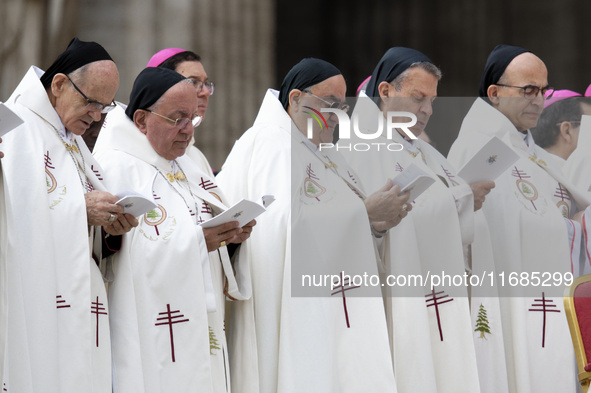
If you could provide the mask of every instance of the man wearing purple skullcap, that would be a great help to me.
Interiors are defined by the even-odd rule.
[[[204,118],[207,111],[209,98],[214,92],[214,83],[210,81],[202,63],[200,56],[193,52],[178,48],[167,48],[158,52],[152,57],[148,63],[148,67],[158,67],[171,69],[192,80],[196,89],[198,104],[198,115]],[[209,168],[209,164],[201,152],[195,145],[195,137],[191,140],[191,144],[187,150],[187,154],[198,163],[204,164]]]
[[[576,235],[581,233],[575,220],[589,204],[588,200],[553,163],[553,156],[534,142],[531,129],[536,126],[544,106],[545,94],[549,96],[548,71],[543,61],[530,51],[515,46],[499,45],[489,55],[481,81],[479,95],[464,119],[458,136],[447,157],[460,168],[495,135],[519,157],[495,182],[496,187],[487,198],[482,210],[490,228],[496,272],[505,276],[534,277],[538,274],[571,276],[571,261],[578,261],[579,250]],[[575,392],[575,378],[574,355],[568,325],[564,316],[562,288],[543,288],[530,281],[522,281],[516,285],[499,288],[502,321],[509,388],[510,392]],[[542,319],[537,311],[538,300],[553,307],[554,312]],[[493,165],[501,155],[493,151],[489,153],[489,162]]]
[[[179,73],[185,77],[193,81],[197,92],[198,102],[198,113],[200,117],[205,117],[208,105],[209,96],[214,94],[214,83],[209,80],[206,72],[202,64],[200,56],[193,52],[178,48],[167,48],[156,53],[149,61],[147,67],[158,67],[171,69]]]
[[[556,158],[555,162],[562,168],[572,152],[576,149],[579,136],[582,115],[591,115],[591,98],[582,97],[580,93],[577,93],[570,90],[556,90],[550,99],[546,100],[543,111],[538,121],[537,126],[531,129],[532,135],[536,144],[552,154]]]
[[[88,392],[111,393],[111,350],[108,318],[110,313],[103,278],[95,260],[102,261],[102,232],[111,235],[121,235],[137,224],[136,218],[123,213],[123,207],[115,204],[119,198],[106,191],[102,169],[92,156],[80,136],[104,113],[113,108],[113,100],[119,84],[117,67],[103,47],[94,42],[85,42],[74,38],[45,73],[33,65],[5,104],[23,119],[24,123],[5,136],[3,146],[12,153],[3,158],[0,179],[7,211],[0,216],[0,288],[0,331],[3,337],[0,345],[1,373],[5,391],[29,393],[38,392]]]
[[[589,102],[591,95],[591,84],[585,92],[584,97],[567,99],[564,101],[576,100],[580,101],[578,108],[574,107],[581,110],[573,115],[579,114],[579,117],[569,117],[568,119],[577,120],[580,122],[576,131],[573,127],[577,126],[576,120],[567,124],[572,124],[573,130],[578,132],[577,146],[566,160],[563,170],[572,182],[591,197],[591,179],[589,175],[591,172],[591,154],[588,153],[591,151],[591,115]],[[560,125],[561,134],[565,125],[563,121]],[[591,219],[586,221],[586,223],[591,223]],[[551,106],[561,104],[559,102]],[[544,109],[543,115],[546,110],[551,108]],[[591,231],[590,227],[587,231]]]

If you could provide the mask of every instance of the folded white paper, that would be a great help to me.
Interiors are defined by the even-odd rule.
[[[265,209],[275,200],[273,195],[266,195],[261,198],[260,203],[245,199],[243,199],[225,211],[214,217],[200,224],[204,228],[208,228],[213,227],[234,221],[238,221],[239,227],[243,227],[246,224],[254,219],[267,210]]]
[[[2,103],[0,103],[0,137],[22,124],[23,120],[15,113]]]
[[[399,185],[402,192],[410,191],[408,202],[412,202],[436,181],[426,172],[421,169],[415,164],[412,163],[404,169],[399,175],[392,179],[395,185]]]
[[[142,192],[130,191],[124,191],[115,195],[120,198],[116,203],[116,204],[124,207],[124,213],[130,214],[136,217],[140,216],[151,210],[155,209],[157,205],[153,197],[153,184],[158,174],[156,171],[152,179]]]
[[[466,163],[457,174],[469,184],[485,181],[493,181],[518,160],[519,156],[511,148],[501,141],[498,137],[494,136]]]

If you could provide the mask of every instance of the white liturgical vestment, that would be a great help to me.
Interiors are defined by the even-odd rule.
[[[158,207],[138,217],[139,225],[124,236],[122,248],[113,261],[114,280],[109,287],[113,349],[113,384],[115,393],[139,393],[190,392],[219,393],[231,391],[227,348],[225,336],[224,316],[225,292],[238,301],[250,297],[250,281],[247,261],[243,256],[231,263],[225,246],[209,254],[200,224],[226,208],[223,195],[212,177],[206,159],[202,168],[185,155],[170,162],[157,154],[145,137],[119,106],[107,116],[94,150],[95,157],[105,165],[105,170],[113,179],[107,185],[117,193],[127,190],[152,193]],[[240,252],[246,254],[245,245],[241,245]]]
[[[367,142],[351,129],[351,139],[339,140],[339,150],[358,174],[369,194],[383,187],[388,178],[393,178],[411,164],[416,165],[436,181],[413,202],[413,209],[398,225],[390,230],[390,258],[386,261],[388,274],[399,276],[419,275],[423,277],[464,276],[465,262],[463,247],[472,243],[474,236],[474,209],[472,192],[469,186],[455,174],[455,170],[439,152],[422,140],[406,141],[396,129],[389,140],[385,133],[369,142],[382,144],[380,150],[356,151],[356,144]],[[480,390],[467,287],[463,284],[454,285],[430,282],[404,287],[392,287],[390,293],[385,293],[393,350],[395,374],[400,392],[476,392]],[[387,123],[374,101],[362,92],[351,117],[357,119],[360,131],[367,136],[379,129],[378,122]]]
[[[317,393],[396,392],[389,347],[385,314],[379,287],[357,287],[345,278],[340,286],[331,291],[331,282],[308,288],[301,284],[308,267],[337,276],[344,270],[344,274],[365,272],[377,278],[376,250],[364,204],[353,189],[363,192],[340,156],[319,157],[317,149],[294,125],[278,99],[278,92],[269,89],[253,126],[236,143],[217,179],[233,202],[242,198],[257,199],[266,194],[275,195],[276,200],[258,220],[257,229],[251,237],[251,250],[253,289],[253,302],[235,310],[231,332],[231,351],[242,363],[259,358],[257,364],[246,364],[253,373],[240,373],[241,380],[232,380],[249,393]],[[366,297],[355,297],[354,291],[364,292]],[[253,310],[254,318],[248,319]]]
[[[490,230],[500,298],[507,368],[510,392],[575,392],[574,354],[563,306],[562,294],[565,274],[571,272],[571,252],[564,217],[571,217],[575,211],[586,207],[588,203],[553,166],[548,164],[552,159],[547,152],[534,144],[530,134],[521,134],[505,116],[479,97],[464,119],[458,138],[453,145],[448,157],[452,164],[460,167],[493,136],[497,136],[520,156],[519,160],[496,179],[496,186],[486,198],[483,208]],[[526,276],[523,280],[513,284],[508,280],[511,274],[522,277]],[[562,281],[552,281],[559,276]],[[501,282],[500,274],[505,276]]]
[[[73,135],[65,130],[39,79],[44,71],[32,66],[6,104],[26,122],[3,137],[3,150],[13,152],[2,159],[1,179],[3,186],[6,211],[0,218],[0,270],[3,282],[0,319],[6,345],[0,356],[3,390],[9,392],[109,393],[111,389],[111,359],[108,317],[110,313],[103,281],[98,267],[91,256],[91,244],[89,236],[94,230],[88,227],[84,193],[93,189],[104,191],[102,184],[102,171],[86,147],[81,137]]]

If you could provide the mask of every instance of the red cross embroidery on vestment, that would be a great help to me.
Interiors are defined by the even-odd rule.
[[[63,308],[67,308],[72,307],[68,304],[66,304],[66,300],[63,300],[61,295],[57,295],[59,296],[56,296],[56,301],[57,307],[58,309]]]
[[[344,277],[343,272],[340,273],[340,278],[335,278],[335,281],[333,283],[333,289],[338,289],[331,293],[331,296],[341,293],[342,295],[344,312],[347,328],[350,328],[349,318],[348,313],[345,292],[346,291],[358,288],[361,286],[355,286],[351,285],[350,277]],[[338,283],[340,285],[334,285]]]
[[[180,314],[180,310],[171,311],[170,304],[166,304],[167,311],[159,313],[162,317],[157,318],[157,321],[163,321],[155,323],[155,326],[167,325],[169,326],[169,330],[171,346],[171,352],[172,362],[175,362],[174,335],[173,337],[173,324],[188,322],[190,319],[178,319],[180,318],[184,318],[184,314]]]
[[[99,302],[99,297],[97,296],[95,301],[91,302],[91,312],[92,314],[96,314],[96,347],[99,347],[99,316],[102,315],[107,315],[106,308],[102,306],[104,306],[104,304]]]
[[[546,312],[556,312],[560,313],[560,310],[556,309],[557,305],[551,303],[555,302],[551,299],[546,299],[543,291],[541,299],[534,299],[534,302],[531,306],[532,307],[529,311],[539,312],[543,312],[543,318],[542,341],[542,347],[545,347],[546,318]],[[539,303],[535,303],[536,302],[541,302]]]
[[[443,341],[443,336],[441,323],[439,310],[439,306],[446,303],[450,302],[454,300],[453,298],[447,298],[450,296],[446,294],[442,295],[446,292],[442,291],[436,292],[433,286],[431,294],[425,295],[426,299],[427,307],[434,307],[436,315],[439,332],[440,336],[440,340]]]

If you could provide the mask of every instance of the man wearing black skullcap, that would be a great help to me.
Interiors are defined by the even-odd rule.
[[[185,154],[199,121],[197,97],[192,81],[169,69],[149,67],[143,70],[135,80],[126,111],[120,106],[108,114],[95,146],[94,155],[103,166],[112,190],[136,189],[154,197],[158,207],[146,213],[140,220],[140,225],[124,236],[122,249],[117,255],[115,276],[109,287],[110,315],[113,352],[114,393],[138,392],[147,393],[174,392],[198,392],[209,393],[230,391],[230,372],[224,328],[224,307],[225,295],[234,300],[246,300],[251,292],[245,245],[241,245],[231,263],[226,245],[233,243],[240,244],[249,237],[254,225],[254,220],[240,229],[235,221],[209,228],[203,228],[199,225],[227,208],[226,199],[212,177],[206,161],[202,167]]]
[[[342,274],[359,275],[365,273],[378,279],[375,243],[386,244],[377,236],[389,237],[387,230],[399,222],[407,213],[401,209],[409,194],[398,195],[401,189],[390,181],[377,192],[367,196],[353,172],[338,154],[319,149],[319,144],[332,142],[337,117],[320,111],[325,108],[346,110],[344,78],[336,67],[322,59],[306,58],[293,67],[284,78],[280,91],[268,89],[255,123],[236,143],[217,178],[231,200],[237,201],[242,198],[257,199],[266,194],[275,195],[276,201],[259,220],[258,229],[250,239],[253,287],[253,300],[233,307],[229,333],[232,344],[234,385],[249,393],[352,392],[392,392],[396,389],[389,347],[385,314],[379,288],[353,284]],[[306,277],[321,271],[332,278],[315,286],[305,283]],[[341,280],[345,290],[332,289],[334,280]],[[380,256],[388,252],[379,247]]]
[[[458,136],[449,153],[450,161],[460,167],[466,162],[493,136],[497,136],[519,156],[518,160],[496,180],[496,188],[492,191],[482,209],[490,228],[495,268],[498,274],[532,278],[533,281],[521,281],[516,285],[500,287],[501,311],[509,387],[510,392],[575,392],[575,378],[574,355],[562,300],[563,287],[537,286],[535,275],[558,276],[570,274],[572,261],[578,260],[578,247],[569,238],[569,233],[581,233],[573,216],[590,203],[585,198],[552,163],[550,154],[535,144],[529,129],[536,125],[544,104],[544,93],[549,92],[547,70],[541,59],[523,48],[501,44],[490,53],[482,78],[478,98],[464,119]],[[553,312],[541,316],[537,304],[551,305]]]
[[[0,179],[3,183],[6,212],[0,219],[1,252],[0,265],[2,280],[0,330],[3,337],[0,356],[4,363],[1,369],[6,390],[16,392],[111,392],[111,358],[107,298],[101,274],[92,256],[101,259],[100,238],[93,244],[94,232],[119,236],[138,223],[133,216],[123,215],[123,208],[114,203],[119,199],[105,190],[101,168],[91,155],[80,136],[105,111],[110,109],[119,84],[117,67],[108,54],[99,44],[73,39],[67,48],[45,72],[33,65],[5,104],[24,120],[24,124],[5,135],[3,145],[12,153],[3,158]]]
[[[352,117],[358,116],[360,131],[365,134],[374,134],[379,120],[385,124],[386,119],[402,123],[410,121],[409,117],[392,117],[391,112],[406,112],[416,116],[416,123],[406,131],[398,129],[388,136],[386,132],[370,142],[384,146],[392,144],[398,145],[397,151],[344,149],[349,143],[353,145],[367,141],[357,137],[339,142],[345,157],[358,174],[368,190],[379,188],[385,179],[392,178],[412,164],[421,169],[434,179],[435,183],[414,201],[414,207],[408,218],[392,231],[389,247],[394,251],[387,265],[388,271],[393,274],[449,274],[461,276],[473,262],[465,251],[475,238],[474,211],[479,209],[485,196],[495,183],[478,183],[471,186],[458,177],[455,169],[434,147],[417,137],[423,133],[433,111],[432,104],[437,95],[437,87],[442,74],[429,58],[417,50],[403,47],[393,47],[386,52],[375,68],[365,93],[360,94]],[[393,355],[399,392],[434,391],[480,391],[475,349],[473,343],[468,294],[465,287],[444,286],[437,288],[455,299],[437,312],[424,306],[424,297],[429,296],[431,288],[424,288],[413,293],[408,289],[393,288],[393,292],[386,297],[387,310],[391,316],[390,332],[393,340]],[[408,320],[414,320],[412,331],[408,327]],[[440,325],[441,317],[446,320]]]

